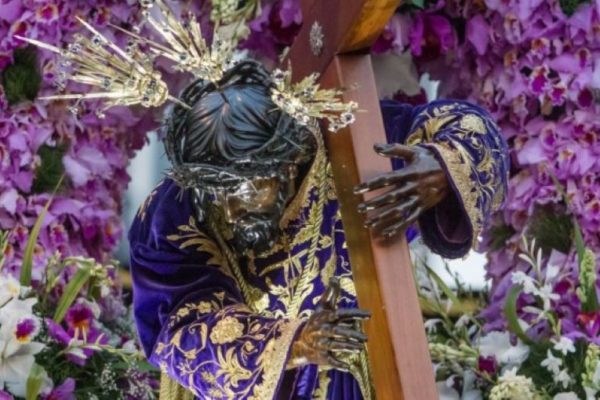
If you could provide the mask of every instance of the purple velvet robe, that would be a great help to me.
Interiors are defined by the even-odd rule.
[[[131,269],[134,286],[134,310],[140,339],[149,361],[200,399],[359,399],[372,397],[366,352],[347,360],[352,366],[351,373],[311,365],[293,369],[286,368],[291,345],[322,294],[330,277],[335,275],[341,280],[342,293],[338,307],[358,307],[342,223],[326,155],[321,147],[305,181],[287,210],[281,224],[283,234],[278,244],[269,252],[251,257],[238,257],[231,249],[226,232],[221,232],[216,221],[196,221],[188,194],[180,195],[180,189],[167,178],[152,192],[140,208],[129,234],[131,246]],[[488,216],[501,203],[507,183],[507,149],[498,130],[486,112],[470,104],[453,101],[438,101],[418,108],[389,101],[381,103],[388,141],[428,147],[433,150],[447,172],[452,192],[441,204],[423,214],[419,219],[420,233],[429,247],[446,257],[461,257],[471,248]],[[401,161],[392,160],[394,168],[402,168]]]

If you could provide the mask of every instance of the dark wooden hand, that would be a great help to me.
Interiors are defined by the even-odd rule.
[[[340,293],[339,279],[332,278],[328,288],[321,298],[316,310],[307,322],[299,336],[293,345],[292,351],[291,366],[298,366],[306,364],[313,364],[324,365],[348,371],[349,366],[339,357],[340,353],[359,352],[364,348],[364,344],[367,338],[360,330],[360,321],[370,317],[370,312],[359,309],[337,309],[336,303]]]
[[[386,192],[360,204],[358,208],[359,212],[369,214],[364,224],[378,234],[389,237],[403,231],[419,217],[424,211],[437,205],[449,192],[449,185],[447,177],[443,168],[431,150],[422,147],[397,144],[377,144],[374,148],[379,155],[386,157],[401,158],[405,160],[405,168],[384,174],[355,187],[355,193],[360,194],[382,189],[388,189]]]

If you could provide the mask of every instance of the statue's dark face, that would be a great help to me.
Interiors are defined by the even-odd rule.
[[[180,170],[173,176],[182,187],[193,188],[193,197],[198,218],[202,221],[206,216],[206,212],[216,207],[227,225],[222,233],[229,239],[229,232],[233,233],[230,243],[241,254],[251,250],[258,254],[273,247],[279,235],[280,223],[286,208],[296,191],[296,185],[314,156],[317,148],[312,131],[278,109],[271,99],[271,86],[264,77],[269,75],[257,64],[242,62],[232,70],[238,72],[228,75],[229,83],[224,82],[217,91],[213,85],[200,81],[195,82],[186,89],[181,99],[193,107],[188,110],[178,109],[171,118],[166,140],[168,154],[171,160]]]
[[[296,192],[295,185],[295,169],[287,168],[275,177],[261,178],[250,178],[231,188],[219,190],[215,194],[217,204],[222,210],[225,220],[230,226],[233,236],[232,242],[238,251],[242,253],[251,250],[258,254],[263,252],[273,247],[279,235],[279,224],[287,205]]]

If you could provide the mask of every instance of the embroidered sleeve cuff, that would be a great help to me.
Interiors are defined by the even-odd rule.
[[[433,151],[445,170],[452,193],[438,205],[424,213],[420,218],[419,222],[424,242],[435,252],[446,258],[456,258],[464,256],[477,242],[477,238],[481,231],[481,217],[477,207],[477,192],[471,177],[472,169],[469,161],[463,157],[461,149],[454,149],[449,142],[432,143],[422,144],[420,146],[427,147]]]
[[[256,386],[249,400],[275,399],[278,393],[291,355],[292,345],[294,341],[297,337],[305,321],[301,320],[290,320],[282,324],[280,331],[281,333],[279,337],[271,342],[271,349],[265,350],[265,359],[264,363],[267,367],[265,370],[262,383]]]

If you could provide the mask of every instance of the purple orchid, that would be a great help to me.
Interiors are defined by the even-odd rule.
[[[497,361],[494,356],[490,356],[488,357],[479,357],[478,361],[478,365],[477,369],[482,373],[486,373],[492,376],[497,373],[498,369],[498,365]]]
[[[40,396],[42,400],[76,400],[76,397],[74,393],[75,388],[76,384],[74,378],[67,378],[62,384],[52,389],[52,390],[49,394]]]
[[[402,53],[408,50],[413,54],[417,70],[441,81],[439,96],[466,98],[488,109],[496,119],[511,147],[512,173],[504,207],[493,219],[493,224],[512,231],[501,247],[488,252],[487,276],[492,280],[489,306],[481,313],[487,331],[507,329],[503,314],[506,296],[513,285],[509,277],[516,271],[527,271],[528,265],[520,259],[522,233],[530,231],[540,205],[552,209],[557,213],[572,213],[582,229],[585,242],[596,254],[600,254],[600,164],[597,160],[600,155],[600,105],[593,94],[600,89],[600,10],[595,3],[582,3],[571,17],[565,16],[558,2],[485,0],[484,4],[450,1],[429,3],[425,9],[395,16],[393,21],[402,21],[402,25],[390,23],[376,43],[373,51]],[[578,286],[577,261],[574,252],[558,257],[554,251],[542,266],[544,270],[558,266],[561,276],[551,290],[561,298],[551,302],[565,334],[589,342],[597,340],[599,325],[597,315],[583,313],[576,292]],[[518,301],[518,316],[524,321],[534,321],[523,309],[532,302],[523,295]],[[547,325],[539,324],[530,328],[530,334],[542,337],[552,334]],[[565,190],[570,203],[567,210],[552,178],[556,176]],[[484,246],[493,243],[488,233],[484,233]]]
[[[267,3],[263,6],[262,13],[254,20],[249,23],[251,33],[247,40],[242,44],[242,48],[257,52],[262,56],[275,61],[283,48],[292,44],[293,40],[300,30],[302,19],[299,3],[295,0],[275,0],[277,1]]]
[[[84,366],[95,350],[85,345],[98,343],[102,345],[108,343],[108,338],[97,328],[97,319],[99,315],[99,310],[97,305],[84,301],[80,301],[70,307],[65,316],[66,329],[62,324],[59,324],[50,319],[45,320],[50,337],[69,348],[67,352],[67,358],[72,362],[80,366]]]
[[[2,390],[0,390],[0,400],[14,400],[14,397],[8,393]]]
[[[426,12],[416,13],[413,24],[409,33],[410,47],[413,56],[420,58],[424,61],[434,59],[443,54],[445,54],[456,47],[457,43],[456,35],[454,30],[448,19],[442,15],[430,14]]]

